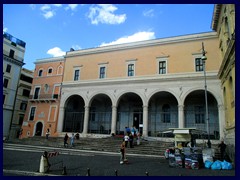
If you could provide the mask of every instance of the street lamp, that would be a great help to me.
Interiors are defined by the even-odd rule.
[[[205,55],[206,51],[205,53],[204,47],[204,43],[202,41],[202,57],[201,57],[203,64],[204,75],[205,87],[205,98],[206,114],[207,129],[208,137],[208,143],[207,141],[208,148],[211,148],[210,134],[209,127],[209,117],[208,108],[207,93],[207,88],[206,75],[205,60],[206,62],[207,58]]]

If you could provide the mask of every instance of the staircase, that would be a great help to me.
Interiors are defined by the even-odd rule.
[[[94,151],[113,152],[118,153],[120,150],[120,146],[122,142],[123,137],[118,137],[117,136],[113,137],[97,138],[82,137],[78,140],[75,139],[74,144],[74,149],[76,149]],[[167,148],[172,147],[173,147],[173,143],[172,142],[168,142],[155,140],[147,140],[141,139],[141,143],[140,145],[136,145],[136,139],[134,139],[134,148],[126,148],[128,154],[138,154],[151,155],[164,156],[164,153]],[[36,137],[31,137],[23,139],[15,139],[7,142],[11,143],[24,144],[29,145],[54,147],[63,148],[63,137],[49,137],[49,140],[44,137],[34,136]],[[219,145],[212,144],[212,147],[215,151],[215,155],[214,159],[217,160],[221,160],[220,152],[218,146]],[[197,144],[198,147],[203,147],[202,144]],[[70,145],[70,140],[69,143]]]
[[[118,137],[96,138],[90,138],[80,137],[80,139],[78,140],[74,139],[74,149],[87,150],[100,151],[109,152],[113,152],[117,153],[120,152],[120,146],[122,142],[122,137]],[[150,141],[142,139],[140,145],[136,145],[136,139],[134,139],[134,148],[129,148],[129,144],[127,148],[127,154],[140,154],[151,155],[164,156],[164,153],[166,149],[173,146],[173,142],[154,141]],[[24,144],[28,145],[45,146],[63,148],[63,137],[49,137],[49,140],[44,137],[40,137],[34,136],[36,137],[31,137],[23,139],[15,139],[8,142],[11,143]],[[69,144],[70,146],[70,142],[69,140]]]

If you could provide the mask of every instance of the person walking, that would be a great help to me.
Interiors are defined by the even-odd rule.
[[[133,125],[131,128],[131,134],[134,136],[136,132],[135,129],[135,127]]]
[[[130,128],[126,126],[125,129],[125,130],[128,136],[131,132]]]
[[[123,164],[125,159],[125,142],[124,140],[121,144],[120,151],[120,164]]]
[[[227,145],[223,142],[225,141],[221,141],[221,142],[218,146],[220,149],[221,156],[221,160],[224,160],[224,158],[226,154],[226,147]]]
[[[132,134],[130,134],[129,137],[130,148],[133,148],[133,142],[134,138]]]
[[[126,133],[124,137],[125,146],[127,149],[128,141],[129,141],[129,137],[127,133]]]
[[[140,132],[137,132],[137,145],[140,145]]]
[[[50,134],[50,132],[49,127],[46,132],[46,138],[47,140]]]
[[[78,132],[77,132],[75,136],[78,141],[80,137],[80,136]]]
[[[74,141],[75,137],[73,132],[72,134],[70,144],[71,147],[75,146],[74,145]]]
[[[66,132],[64,139],[64,147],[68,147],[68,138],[69,138],[67,133]]]

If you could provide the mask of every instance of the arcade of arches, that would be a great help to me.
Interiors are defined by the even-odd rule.
[[[135,92],[127,92],[118,97],[114,103],[113,98],[106,94],[100,93],[92,97],[90,101],[86,104],[83,97],[79,95],[72,95],[67,98],[62,109],[64,115],[62,125],[60,125],[60,132],[77,132],[85,134],[113,134],[120,135],[124,134],[126,126],[130,127],[135,126],[144,136],[157,136],[164,137],[163,131],[169,128],[190,128],[194,127],[206,133],[207,125],[208,125],[211,139],[219,139],[219,110],[218,104],[214,96],[208,92],[209,120],[209,124],[206,123],[205,114],[205,107],[204,90],[195,90],[187,95],[183,103],[179,105],[178,101],[172,93],[164,91],[157,92],[150,97],[147,101],[145,99]],[[147,102],[147,105],[143,102]]]

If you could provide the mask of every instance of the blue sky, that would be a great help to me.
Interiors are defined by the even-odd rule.
[[[168,37],[212,31],[211,26],[214,4],[122,4],[104,4],[100,5],[96,4],[3,4],[3,31],[8,33],[26,42],[26,49],[24,61],[26,64],[22,67],[32,70],[35,68],[34,62],[38,59],[60,56],[64,55],[66,51],[69,51],[71,47],[76,50],[104,46],[113,44],[145,40]]]

